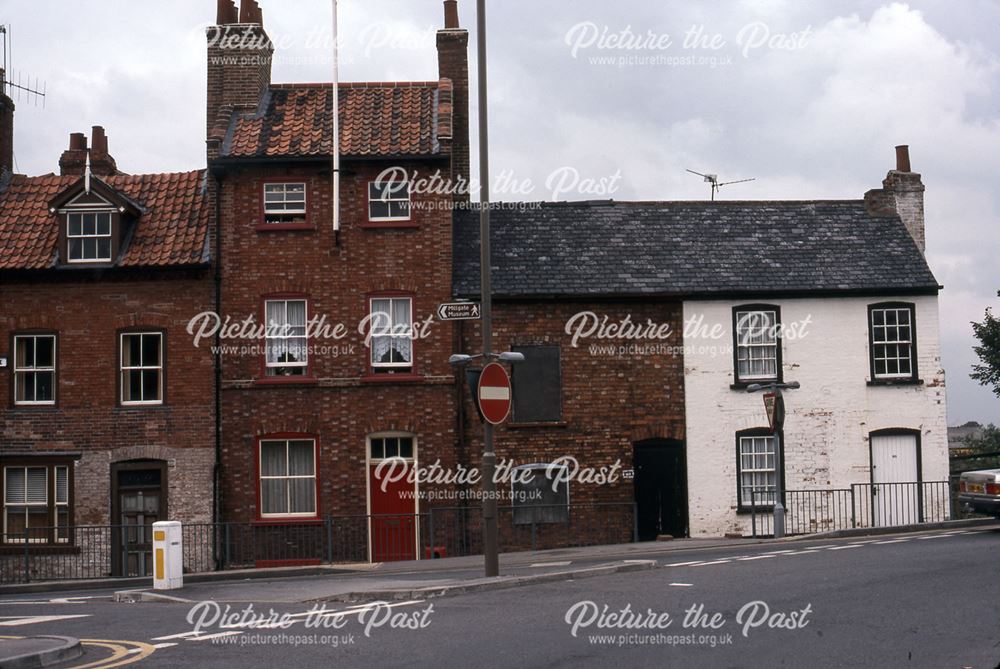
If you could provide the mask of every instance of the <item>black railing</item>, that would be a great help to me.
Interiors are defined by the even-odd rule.
[[[953,499],[948,481],[877,483],[852,484],[850,488],[823,490],[789,490],[784,493],[786,535],[806,534],[855,528],[878,527],[890,527],[941,521],[956,517],[953,507]],[[773,536],[773,493],[751,491],[751,536]]]
[[[466,508],[438,508],[418,514],[331,516],[312,522],[238,523],[195,523],[182,525],[184,573],[196,573],[216,570],[291,565],[312,565],[473,555],[481,553],[482,507],[473,504]],[[151,526],[102,525],[55,528],[41,527],[0,536],[0,584],[50,580],[81,580],[114,577],[151,577]],[[512,551],[635,541],[636,513],[633,503],[572,504],[568,505],[498,508],[501,550]],[[53,536],[65,540],[51,544]]]

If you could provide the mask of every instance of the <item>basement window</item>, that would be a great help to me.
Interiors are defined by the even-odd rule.
[[[294,224],[304,224],[306,220],[307,204],[305,183],[300,182],[292,183],[272,183],[264,184],[263,197],[264,219],[266,224],[271,225]]]

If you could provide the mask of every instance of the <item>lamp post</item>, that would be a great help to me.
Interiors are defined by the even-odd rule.
[[[773,392],[775,405],[772,411],[768,416],[772,428],[775,447],[775,502],[773,508],[773,529],[775,538],[783,538],[785,534],[785,509],[782,501],[783,497],[782,477],[783,471],[782,449],[780,434],[783,427],[784,417],[784,410],[782,390],[787,389],[797,389],[801,387],[798,382],[782,383],[750,384],[746,389],[748,393],[763,391]]]

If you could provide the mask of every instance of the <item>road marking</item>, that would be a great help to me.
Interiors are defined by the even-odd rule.
[[[811,550],[816,550],[829,549],[837,546],[837,544],[830,544],[832,545],[827,545],[815,546],[811,547]]]
[[[665,565],[663,566],[667,567],[674,567],[691,566],[698,565],[702,564],[702,561],[691,561],[687,562],[673,563]]]
[[[751,556],[738,559],[741,561],[748,561],[764,559],[769,559],[775,557],[775,555],[761,555],[757,556]]]
[[[938,534],[936,535],[928,535],[915,537],[919,540],[924,540],[942,538],[946,536],[947,535]]]
[[[148,657],[155,652],[156,648],[150,644],[134,641],[125,641],[90,639],[81,639],[81,644],[89,646],[97,646],[109,649],[113,652],[110,657],[74,667],[70,669],[108,669],[138,662]],[[133,645],[134,649],[126,648]]]
[[[707,566],[719,564],[724,564],[729,563],[733,560],[729,559],[722,559],[724,560],[719,560],[707,562],[703,562],[699,564],[691,565],[694,566]]]
[[[849,544],[847,545],[830,547],[828,550],[841,550],[853,548],[858,548],[863,547],[863,544]]]
[[[870,539],[868,540],[861,540],[850,542],[852,544],[864,545],[865,544],[873,543],[877,541],[876,539]]]
[[[166,641],[174,639],[183,639],[188,637],[197,635],[199,632],[193,631],[184,632],[175,634],[152,638],[151,641]]]
[[[90,617],[92,614],[78,614],[74,615],[46,615],[24,617],[18,616],[2,616],[0,622],[0,626],[18,626],[57,621],[77,618]]]
[[[154,644],[152,647],[157,649],[166,648],[176,646],[179,644],[172,642],[161,642],[163,643]]]
[[[244,634],[242,631],[227,631],[213,634],[203,635],[188,637],[184,640],[189,641],[202,641],[238,635]]]
[[[686,583],[669,583],[669,586],[676,587],[692,587],[693,585],[694,584]]]
[[[894,540],[876,541],[875,544],[877,545],[886,545],[891,544],[904,543],[909,541],[909,539],[898,539]]]
[[[793,553],[793,550],[788,549],[790,550],[784,550],[772,551],[762,554],[765,555],[777,555],[784,554]]]
[[[820,552],[816,549],[808,549],[804,550],[785,553],[788,555],[798,555],[815,553]]]
[[[571,561],[558,561],[556,562],[548,562],[536,563],[529,565],[529,568],[554,567],[567,566],[571,564]]]

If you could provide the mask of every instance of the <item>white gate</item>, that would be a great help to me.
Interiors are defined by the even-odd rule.
[[[871,436],[872,478],[872,496],[873,518],[875,526],[893,526],[911,524],[920,522],[919,505],[919,496],[917,446],[917,436],[912,434]]]

